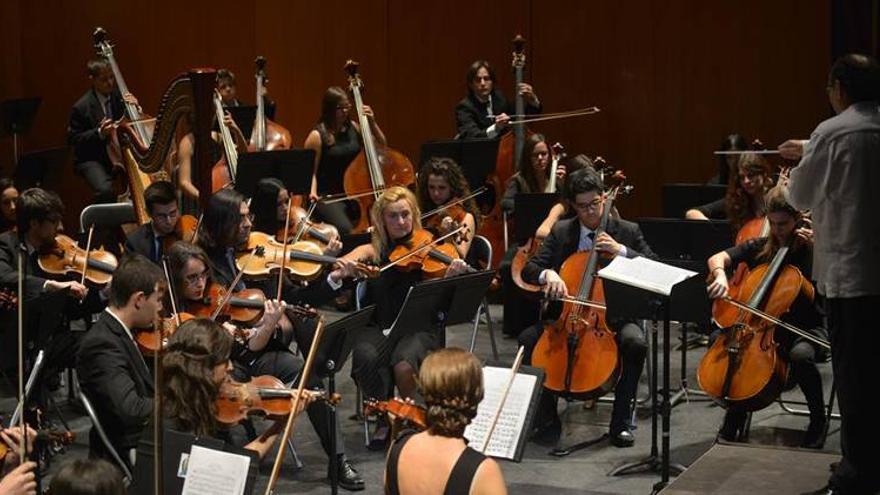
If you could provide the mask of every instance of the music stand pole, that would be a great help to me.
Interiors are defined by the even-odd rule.
[[[337,412],[337,406],[328,401],[327,405],[328,409],[329,432],[330,438],[330,483],[332,495],[337,495],[338,491],[338,469],[339,465],[337,451],[337,434],[336,430]],[[328,359],[326,364],[326,368],[328,372],[327,397],[329,400],[335,393],[335,382],[336,364],[334,360]]]

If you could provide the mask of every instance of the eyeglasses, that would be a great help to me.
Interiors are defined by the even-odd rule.
[[[199,281],[204,280],[208,280],[209,272],[206,268],[203,272],[189,275],[184,278],[184,281],[187,285],[192,286],[196,285]]]
[[[242,223],[245,219],[246,220],[250,223],[253,223],[255,219],[255,214],[251,213],[248,214],[243,216],[242,217]]]
[[[154,214],[151,216],[158,220],[170,220],[176,217],[180,214],[178,210],[174,210],[174,211],[167,213],[160,213]]]
[[[573,203],[574,208],[580,211],[585,211],[589,209],[598,209],[602,202],[600,198],[597,198],[592,201],[588,203]]]

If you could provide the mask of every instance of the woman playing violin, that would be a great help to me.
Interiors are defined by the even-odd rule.
[[[503,495],[507,493],[501,469],[497,462],[479,453],[467,445],[463,437],[466,427],[476,415],[478,406],[484,395],[481,363],[473,354],[458,348],[439,349],[426,357],[419,372],[418,385],[427,407],[426,414],[428,429],[420,433],[411,432],[397,439],[389,451],[385,471],[386,493],[393,495],[459,493]]]
[[[411,398],[416,395],[416,373],[420,364],[429,351],[440,346],[440,340],[434,328],[417,330],[397,341],[391,350],[385,348],[386,337],[383,330],[391,327],[410,287],[420,281],[422,277],[418,270],[407,271],[391,269],[382,272],[378,278],[370,281],[368,292],[376,304],[376,327],[364,331],[352,351],[352,377],[362,386],[364,399],[385,399],[391,392],[392,388],[396,385],[402,397]],[[372,242],[356,248],[344,257],[354,260],[387,263],[392,250],[399,245],[405,245],[414,232],[421,229],[420,210],[416,199],[412,192],[403,187],[396,186],[387,189],[374,204],[371,211],[372,223],[376,228],[371,232]],[[467,271],[467,264],[457,258],[449,266],[445,276],[452,276]],[[382,425],[374,437],[373,447],[382,448],[387,437],[388,429]]]
[[[348,166],[361,150],[363,146],[361,134],[358,123],[352,117],[357,115],[346,91],[338,86],[328,87],[323,96],[321,106],[321,114],[317,123],[307,136],[303,148],[315,150],[315,159],[310,196],[310,200],[315,200],[321,195],[343,193],[343,177]],[[330,204],[319,204],[317,211],[319,219],[335,226],[341,234],[348,234],[354,226],[346,211],[345,202]],[[369,120],[372,134],[379,145],[386,145],[386,139],[375,118],[372,108],[364,104],[364,112]]]
[[[782,187],[774,187],[766,195],[767,215],[771,231],[768,237],[751,240],[715,254],[707,260],[711,279],[708,289],[711,298],[720,298],[728,295],[728,279],[726,270],[744,261],[751,268],[759,264],[768,263],[782,246],[791,245],[785,262],[796,267],[809,280],[811,276],[813,235],[807,219],[786,202]],[[774,333],[774,339],[779,345],[777,349],[779,355],[792,365],[790,379],[798,384],[805,396],[810,413],[810,422],[801,446],[820,449],[824,441],[825,413],[821,377],[815,363],[823,359],[823,353],[816,345],[787,331],[781,330]],[[787,315],[782,319],[827,340],[827,333],[821,326],[821,319],[815,303],[799,297]],[[719,435],[726,440],[736,440],[741,432],[746,418],[746,412],[728,409]]]
[[[421,169],[418,176],[418,193],[419,205],[422,211],[430,211],[445,205],[451,201],[466,197],[471,194],[468,184],[461,169],[454,160],[447,158],[432,158]],[[476,216],[479,212],[475,200],[471,198],[462,204],[453,206],[446,210],[441,211],[426,219],[426,228],[436,235],[442,235],[451,231],[458,225],[464,225],[466,229],[466,235],[458,237],[453,244],[456,248],[460,257],[466,260],[477,225]]]
[[[253,230],[268,233],[276,233],[276,238],[280,241],[284,234],[285,220],[289,222],[288,239],[293,238],[299,225],[294,213],[287,210],[290,194],[281,181],[275,178],[264,178],[257,182],[256,190],[250,204],[250,210],[254,213]],[[337,229],[331,225],[322,225],[322,232],[326,227],[328,243],[321,242],[324,248],[322,253],[329,256],[335,256],[342,248]],[[301,239],[310,239],[310,235],[304,235]],[[300,212],[304,212],[301,208],[296,207]]]
[[[697,207],[686,212],[686,218],[699,220],[718,219],[727,218],[734,229],[738,230],[750,220],[764,215],[765,206],[764,201],[764,195],[772,185],[770,166],[763,156],[750,153],[746,153],[740,156],[735,173],[732,172],[725,197],[711,203]]]

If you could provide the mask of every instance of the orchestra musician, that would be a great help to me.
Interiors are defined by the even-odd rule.
[[[237,97],[237,87],[235,74],[227,68],[222,68],[217,70],[217,89],[221,97],[222,107],[232,107],[243,106],[243,104]],[[263,90],[263,99],[266,118],[270,120],[274,120],[276,109],[276,103],[268,97],[268,90],[264,85]]]
[[[195,149],[194,137],[192,133],[188,133],[179,141],[177,150],[178,162],[178,184],[185,197],[193,201],[198,200],[200,194],[199,189],[194,183],[193,171],[192,166]],[[225,112],[222,124],[229,128],[235,147],[240,154],[247,151],[248,145],[244,135],[229,113]],[[211,161],[215,163],[220,160],[223,155],[223,147],[219,145],[221,138],[220,132],[212,131],[212,139],[209,143],[211,147]]]
[[[544,193],[550,179],[549,175],[551,169],[550,165],[551,159],[549,146],[544,136],[536,133],[526,138],[519,169],[511,178],[507,185],[501,204],[503,210],[510,216],[514,210],[514,198],[519,193]],[[559,164],[556,170],[558,191],[564,190],[564,182],[566,175],[566,168],[564,164]]]
[[[596,235],[603,209],[603,183],[598,173],[586,167],[569,176],[566,192],[569,203],[577,214],[574,218],[561,220],[556,223],[536,254],[525,266],[521,277],[528,283],[543,286],[547,298],[554,299],[569,295],[565,282],[557,273],[563,263],[573,253],[594,248],[594,254],[629,257],[644,256],[651,258],[656,257],[646,242],[637,224],[620,219],[610,218],[605,232]],[[610,430],[611,443],[618,447],[628,447],[634,445],[634,438],[630,430],[633,404],[646,355],[647,345],[643,330],[632,320],[608,320],[609,327],[615,332],[622,366],[622,373],[616,387]],[[554,442],[562,430],[556,409],[557,397],[545,389],[542,399],[539,424],[539,438]],[[526,349],[525,363],[531,363],[531,354],[544,327],[539,324],[522,331],[518,340]]]
[[[257,182],[256,189],[250,203],[250,210],[254,213],[253,230],[266,233],[275,233],[278,240],[283,236],[285,220],[291,218],[291,214],[287,210],[290,194],[281,181],[276,178],[271,177],[261,179]],[[324,247],[324,255],[334,256],[340,252],[342,247],[338,232],[335,227],[329,226],[329,242]],[[296,223],[290,221],[288,236],[292,237],[295,233]]]
[[[728,185],[731,177],[736,177],[738,168],[737,167],[741,155],[730,154],[732,155],[718,155],[717,173],[707,183],[712,184]],[[738,133],[733,133],[728,135],[723,139],[719,148],[720,151],[748,151],[750,147],[746,138],[742,135]]]
[[[2,233],[15,228],[16,218],[16,201],[19,195],[19,192],[11,179],[4,177],[0,179],[0,233]]]
[[[124,116],[124,101],[136,105],[138,100],[131,94],[119,95],[111,67],[106,59],[101,58],[90,60],[87,64],[87,71],[92,86],[72,107],[67,130],[67,141],[74,149],[76,172],[85,178],[95,195],[93,200],[98,203],[112,202],[116,200],[112,184],[112,164],[107,151],[108,138],[116,121]]]
[[[476,415],[478,406],[484,394],[481,362],[472,354],[460,348],[444,348],[433,352],[426,357],[419,372],[418,387],[426,405],[427,430],[419,433],[410,430],[396,440],[389,451],[385,471],[386,494],[392,495],[447,493],[495,494],[502,495],[507,493],[502,471],[498,463],[468,446],[463,436],[466,427]]]
[[[114,465],[104,459],[77,459],[64,464],[58,472],[53,476],[48,489],[45,493],[59,495],[127,495],[127,491],[122,472]]]
[[[166,236],[174,236],[180,216],[180,212],[177,200],[177,192],[172,184],[166,181],[157,181],[149,185],[144,191],[144,199],[145,207],[150,218],[150,222],[142,225],[128,235],[125,244],[125,252],[133,252],[143,255],[155,263],[159,264],[162,258]]]
[[[356,119],[357,114],[351,103],[347,92],[338,86],[331,86],[325,91],[321,104],[321,113],[317,123],[307,136],[303,147],[315,151],[315,160],[310,194],[309,199],[313,201],[324,195],[344,192],[343,179],[347,167],[363,148],[362,136]],[[346,204],[342,202],[329,204],[321,203],[316,207],[317,218],[334,226],[343,235],[350,233],[353,228],[353,224],[346,211]],[[370,123],[370,129],[378,145],[386,145],[387,141],[375,118],[374,112],[370,106],[364,105],[363,110]]]
[[[764,196],[773,183],[769,164],[763,156],[752,153],[743,153],[739,158],[736,169],[736,173],[732,173],[725,197],[707,204],[696,207],[687,211],[685,217],[689,219],[701,220],[716,219],[728,219],[734,229],[738,230],[751,219],[762,217],[765,209]]]
[[[461,169],[455,161],[449,158],[431,158],[422,168],[418,175],[417,189],[420,209],[424,212],[431,211],[452,201],[467,197],[472,193]],[[467,227],[467,235],[459,237],[452,242],[462,259],[467,259],[474,234],[477,228],[477,219],[479,212],[476,201],[472,198],[459,205],[455,210],[464,212],[459,222]],[[450,214],[451,210],[444,210],[436,214],[439,221],[435,224],[440,228],[434,229],[427,227],[436,236],[443,235],[455,229],[455,220]],[[426,220],[431,223],[431,217]]]
[[[22,438],[20,425],[15,425],[9,428],[0,428],[0,441],[7,449],[5,457],[0,458],[0,493],[12,495],[35,495],[37,486],[35,473],[37,465],[31,461],[21,462],[19,455],[19,449]],[[37,434],[30,426],[26,426],[27,443],[26,452],[33,452],[33,447]]]
[[[783,188],[775,187],[768,192],[766,200],[768,222],[770,226],[769,236],[751,240],[715,254],[708,261],[709,272],[712,276],[708,291],[712,299],[728,296],[729,287],[726,271],[744,261],[750,269],[759,264],[768,263],[782,246],[791,245],[785,262],[798,268],[807,280],[811,280],[813,248],[813,234],[802,214],[786,203]],[[815,362],[822,360],[823,354],[817,345],[786,331],[776,331],[774,335],[779,355],[790,364],[790,379],[797,383],[804,394],[810,413],[810,422],[800,446],[810,448],[821,448],[824,442],[825,412],[821,376]],[[787,322],[810,332],[823,339],[827,339],[827,333],[821,326],[821,317],[814,302],[799,298],[783,319]],[[719,435],[725,440],[734,441],[738,439],[745,424],[747,412],[728,409]]]
[[[205,251],[212,279],[225,288],[236,291],[248,288],[260,288],[269,298],[277,293],[277,275],[262,281],[242,281],[235,287],[228,287],[238,273],[235,256],[238,248],[247,244],[252,228],[254,218],[244,197],[234,189],[224,189],[211,196],[198,235],[198,243]],[[236,368],[237,376],[255,376],[259,374],[272,374],[287,383],[294,380],[301,367],[296,358],[289,350],[290,341],[295,338],[300,348],[306,353],[311,346],[315,329],[315,321],[293,319],[289,328],[276,332],[276,325],[272,325],[271,331],[255,332],[256,338],[249,339],[250,353],[246,353],[247,359],[240,360],[233,356],[234,360],[243,365]],[[323,278],[304,287],[290,282],[285,275],[281,299],[288,304],[306,304],[317,306],[332,299],[345,280],[354,276],[354,262],[347,260],[339,260],[338,264]],[[338,469],[340,486],[350,490],[362,490],[365,482],[344,454],[341,438],[341,427],[336,426],[337,437]],[[316,403],[308,409],[309,415],[326,451],[330,451],[330,427],[327,421],[327,404]],[[306,385],[320,386],[321,380],[314,374],[315,382]],[[193,273],[197,274],[205,268],[197,267]]]
[[[151,373],[134,340],[134,333],[139,329],[150,328],[159,317],[166,288],[165,278],[162,270],[148,259],[138,254],[125,255],[114,273],[110,289],[108,306],[82,340],[77,357],[77,373],[83,391],[93,404],[99,420],[111,444],[125,462],[134,465],[134,451],[143,429],[152,414],[154,389]],[[106,450],[94,427],[90,435],[90,455],[113,460]]]
[[[827,486],[815,493],[843,494],[880,492],[880,472],[877,468],[876,449],[880,442],[880,425],[872,411],[874,396],[868,391],[874,386],[868,377],[875,377],[875,351],[880,345],[880,337],[873,311],[880,306],[880,284],[877,277],[880,270],[877,254],[880,243],[880,218],[870,205],[875,203],[880,184],[877,166],[880,161],[880,67],[873,57],[856,54],[840,56],[832,65],[826,87],[829,100],[836,115],[820,123],[807,140],[788,140],[778,147],[783,158],[801,160],[792,171],[787,192],[788,201],[798,209],[811,209],[816,238],[813,262],[813,273],[818,291],[826,300],[826,312],[831,344],[832,362],[841,417],[841,444],[843,455]]]
[[[496,76],[495,70],[486,60],[479,60],[472,63],[466,74],[466,80],[468,95],[457,104],[455,108],[457,135],[458,139],[485,138],[495,138],[508,131],[511,118],[515,113],[513,101],[508,102],[499,90],[495,88]],[[525,110],[527,114],[533,114],[540,113],[542,106],[532,86],[527,83],[522,83],[515,89],[524,98],[526,105]]]
[[[396,317],[410,287],[420,281],[422,276],[419,270],[406,271],[395,268],[383,271],[378,278],[368,280],[367,295],[376,305],[376,326],[362,331],[352,350],[352,377],[361,386],[364,399],[386,399],[396,384],[400,396],[413,399],[417,394],[416,379],[419,366],[428,353],[441,345],[440,337],[435,328],[419,329],[403,337],[389,350],[385,344],[386,338],[384,330],[390,328]],[[348,259],[383,264],[387,263],[392,250],[410,239],[414,232],[421,229],[420,211],[417,200],[413,193],[404,187],[396,186],[387,189],[374,204],[370,213],[373,226],[378,226],[371,233],[371,243],[359,246],[344,256]],[[388,438],[388,425],[380,422],[370,444],[370,449],[383,449]],[[460,259],[456,259],[447,267],[446,276],[454,276],[465,272],[468,268],[466,263]]]

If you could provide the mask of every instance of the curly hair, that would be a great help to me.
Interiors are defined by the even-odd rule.
[[[216,322],[206,319],[195,319],[184,322],[169,338],[167,349],[162,359],[162,370],[164,377],[164,387],[162,392],[163,410],[166,416],[175,419],[180,427],[201,436],[211,436],[217,429],[215,401],[219,394],[219,389],[213,378],[213,368],[228,361],[233,341],[231,335]]]
[[[428,190],[428,180],[431,175],[444,177],[451,190],[450,200],[456,198],[464,198],[472,193],[462,170],[455,161],[450,158],[440,157],[432,157],[424,164],[419,172],[417,186],[419,205],[422,211],[429,211],[443,205],[435,205],[431,199]],[[462,203],[462,207],[474,216],[475,224],[479,227],[480,212],[475,200],[472,198]]]
[[[384,225],[383,214],[385,208],[392,203],[402,200],[406,200],[410,207],[413,220],[413,231],[421,230],[420,210],[416,196],[408,189],[401,186],[394,186],[385,190],[379,198],[374,203],[370,211],[370,217],[373,227],[371,237],[371,241],[377,256],[381,258],[382,254],[386,252],[390,246],[391,242],[387,230]]]
[[[466,427],[476,415],[478,406],[484,395],[481,363],[478,358],[471,353],[459,348],[442,348],[428,355],[421,366],[418,378],[419,390],[427,406],[426,420],[431,434],[448,437],[462,437]]]
[[[740,177],[740,172],[749,175],[761,175],[766,178],[770,176],[771,172],[769,163],[760,155],[752,153],[744,153],[740,158],[737,167],[737,172],[732,174],[729,180],[725,200],[725,208],[732,227],[738,230],[750,219],[761,216],[764,212],[756,211],[752,199],[743,187]]]

